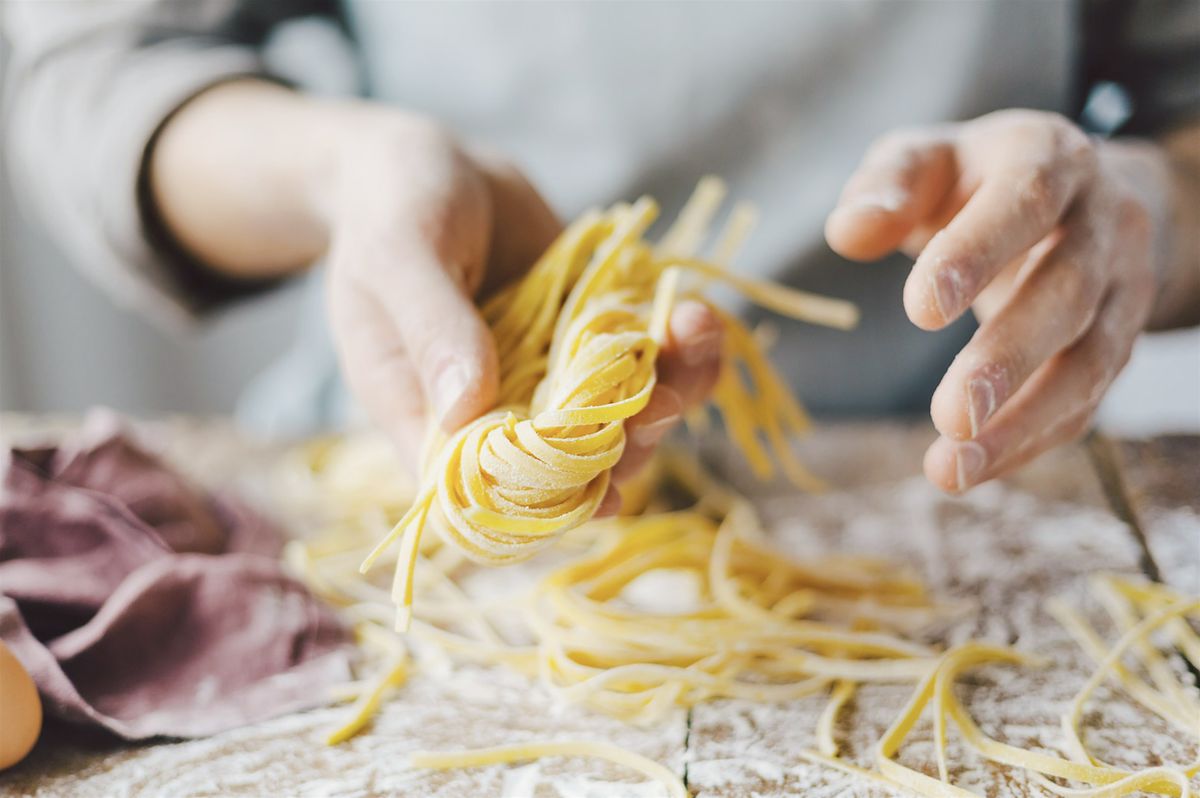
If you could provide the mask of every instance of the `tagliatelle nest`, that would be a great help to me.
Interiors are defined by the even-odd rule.
[[[752,225],[753,213],[745,205],[735,210],[715,246],[712,262],[695,259],[725,192],[718,180],[706,178],[660,243],[653,246],[642,237],[658,213],[651,199],[587,214],[567,228],[524,277],[497,294],[482,310],[495,336],[500,365],[499,407],[450,436],[432,435],[421,487],[408,513],[365,560],[364,571],[397,539],[402,539],[394,589],[400,630],[408,626],[412,600],[412,575],[423,527],[431,523],[443,538],[477,562],[498,565],[524,560],[593,516],[608,489],[610,472],[625,450],[624,422],[646,407],[656,383],[655,359],[665,338],[671,306],[678,295],[700,295],[681,284],[686,276],[727,281],[755,302],[796,318],[848,328],[858,320],[853,305],[751,280],[723,269]],[[790,453],[789,437],[808,428],[807,418],[750,333],[738,319],[723,313],[726,331],[721,375],[712,397],[733,438],[760,476],[772,473],[772,454],[795,483],[806,488],[819,484]]]

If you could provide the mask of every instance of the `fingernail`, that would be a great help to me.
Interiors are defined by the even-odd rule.
[[[958,490],[963,491],[975,484],[978,478],[982,473],[986,463],[986,453],[982,446],[973,442],[968,442],[956,445],[956,473]]]
[[[671,428],[680,420],[680,414],[672,414],[638,427],[633,430],[630,436],[635,444],[642,447],[649,447],[657,445]]]
[[[719,356],[719,349],[722,336],[721,330],[708,330],[689,338],[682,348],[682,359],[684,364],[689,367],[699,366]]]
[[[980,429],[992,415],[996,408],[996,401],[995,388],[989,380],[983,377],[977,377],[970,380],[967,387],[968,403],[968,412],[972,438],[976,437]]]
[[[444,422],[455,408],[476,377],[473,370],[461,362],[451,362],[435,378],[433,386],[433,401],[440,422]]]
[[[934,290],[936,303],[944,321],[948,322],[957,316],[962,300],[962,280],[957,270],[949,267],[943,267],[934,274]]]
[[[899,211],[907,204],[909,197],[908,192],[898,188],[888,188],[855,196],[842,206],[843,211],[854,213],[875,212],[881,211],[891,213]]]

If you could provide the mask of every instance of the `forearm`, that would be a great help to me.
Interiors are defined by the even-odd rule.
[[[1152,330],[1200,324],[1200,122],[1177,130],[1162,140],[1169,161],[1171,176],[1171,224],[1163,286],[1150,323]]]
[[[1104,144],[1102,155],[1107,165],[1121,174],[1141,198],[1143,206],[1148,210],[1153,236],[1152,256],[1158,281],[1157,295],[1147,327],[1151,329],[1166,329],[1200,323],[1200,221],[1200,125],[1192,125],[1175,131],[1156,142],[1118,139]]]
[[[329,235],[321,204],[334,158],[337,116],[319,112],[318,102],[267,81],[242,80],[215,86],[190,101],[171,117],[160,132],[149,156],[148,175],[156,212],[172,236],[195,257],[214,270],[229,276],[252,278],[282,276],[305,268],[325,252]]]

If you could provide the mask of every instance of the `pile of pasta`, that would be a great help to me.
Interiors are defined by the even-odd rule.
[[[712,177],[703,179],[673,225],[656,245],[644,237],[659,211],[651,198],[586,213],[566,229],[524,276],[500,291],[482,307],[494,335],[500,364],[499,406],[447,438],[433,428],[426,447],[420,487],[408,512],[362,563],[364,572],[398,539],[401,543],[393,590],[399,630],[406,629],[411,616],[413,568],[426,524],[477,563],[500,565],[527,559],[595,515],[625,446],[624,422],[646,407],[656,383],[655,359],[667,336],[669,314],[678,296],[700,296],[704,281],[722,280],[763,306],[796,319],[845,328],[858,322],[854,305],[747,278],[724,268],[753,226],[754,214],[749,205],[736,206],[706,260],[696,258],[726,192],[723,183]],[[723,367],[712,398],[731,435],[758,475],[770,476],[773,458],[797,485],[811,488],[819,483],[790,452],[788,438],[807,429],[809,421],[749,330],[735,317],[714,308],[725,320]]]
[[[1105,680],[1200,745],[1200,702],[1169,659],[1180,656],[1200,668],[1200,639],[1188,621],[1200,619],[1200,600],[1188,599],[1161,585],[1110,575],[1094,576],[1093,591],[1106,608],[1119,638],[1108,643],[1079,612],[1060,600],[1048,607],[1097,665],[1062,717],[1062,756],[1018,748],[987,736],[974,721],[954,689],[963,673],[983,665],[1042,666],[1035,657],[1007,648],[972,641],[940,653],[911,634],[944,613],[918,580],[888,563],[861,557],[826,557],[797,563],[772,548],[748,502],[704,472],[691,457],[664,456],[647,472],[630,515],[590,522],[566,535],[536,564],[541,577],[514,597],[472,593],[468,587],[481,568],[441,539],[428,537],[418,553],[413,624],[406,636],[392,628],[392,598],[385,584],[360,575],[356,567],[379,534],[405,513],[413,496],[385,440],[364,436],[314,443],[296,452],[282,473],[289,504],[307,498],[304,514],[325,517],[324,532],[287,548],[289,565],[310,587],[353,619],[371,674],[345,687],[337,697],[353,703],[343,724],[327,738],[332,745],[357,734],[425,656],[493,664],[524,674],[561,699],[636,723],[653,723],[673,709],[724,696],[770,702],[817,694],[829,697],[815,729],[816,748],[798,752],[796,757],[927,796],[973,796],[949,781],[948,740],[951,729],[983,759],[1026,770],[1050,793],[1088,798],[1150,793],[1187,797],[1200,762],[1131,771],[1103,762],[1086,745],[1082,725],[1089,702]],[[557,756],[595,757],[625,765],[662,784],[668,796],[688,795],[679,777],[660,764],[606,742],[558,739],[469,751],[417,753],[413,765],[438,768],[468,767]],[[913,683],[913,696],[876,744],[872,768],[840,757],[838,716],[862,683]],[[897,762],[897,755],[922,717],[932,716],[937,777]],[[639,600],[639,581],[667,574],[671,580],[670,605]]]
[[[526,275],[483,306],[500,354],[500,406],[453,435],[430,434],[418,486],[406,483],[384,442],[370,438],[318,442],[299,452],[287,473],[288,507],[314,501],[309,515],[327,518],[323,534],[288,547],[288,562],[316,593],[345,609],[374,665],[372,675],[345,687],[341,697],[354,703],[347,720],[328,740],[335,744],[359,732],[424,655],[494,664],[525,674],[559,697],[634,723],[653,723],[672,710],[723,696],[773,702],[828,692],[829,701],[816,730],[817,747],[801,757],[933,796],[971,795],[948,781],[947,730],[953,725],[968,746],[986,759],[1031,770],[1051,792],[1098,798],[1146,791],[1185,796],[1200,764],[1128,772],[1098,760],[1085,746],[1079,726],[1087,700],[1102,682],[1111,678],[1147,709],[1193,735],[1200,705],[1150,639],[1160,628],[1193,664],[1200,666],[1200,642],[1186,619],[1200,608],[1163,588],[1110,577],[1096,584],[1123,636],[1109,648],[1079,615],[1060,605],[1057,614],[1099,665],[1063,721],[1066,758],[1015,748],[984,735],[953,692],[960,673],[985,663],[1027,664],[1028,657],[1007,648],[971,643],[941,653],[909,633],[941,612],[918,579],[882,562],[855,556],[796,563],[770,548],[752,505],[683,457],[663,459],[636,484],[622,486],[623,516],[593,520],[625,443],[624,422],[645,407],[656,383],[655,363],[674,301],[681,296],[699,297],[706,281],[722,280],[765,307],[798,319],[849,328],[858,318],[852,305],[748,279],[725,269],[753,223],[747,206],[736,207],[704,260],[696,258],[725,193],[719,181],[707,178],[657,245],[644,238],[658,211],[650,199],[586,214],[565,231]],[[759,338],[734,317],[718,310],[726,324],[723,365],[713,400],[733,441],[759,476],[771,476],[776,465],[800,488],[821,486],[789,450],[790,439],[809,427],[803,410],[767,360]],[[671,796],[687,796],[686,787],[668,768],[630,751],[597,741],[552,740],[476,751],[416,754],[411,761],[427,768],[463,767],[557,755],[598,757],[624,764],[660,782]],[[913,699],[879,741],[870,771],[838,757],[837,718],[861,683],[914,683]],[[472,595],[465,585],[474,569],[524,560],[543,551],[542,577],[515,601]],[[904,766],[895,756],[924,712],[933,713],[938,778]],[[679,607],[643,606],[635,600],[644,579],[670,575]],[[375,581],[368,568],[399,540],[391,590]],[[1064,788],[1053,777],[1086,785]]]

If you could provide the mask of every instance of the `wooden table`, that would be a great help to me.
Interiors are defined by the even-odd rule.
[[[987,668],[970,677],[962,691],[984,731],[1016,744],[1056,750],[1060,714],[1092,666],[1043,607],[1046,598],[1061,595],[1088,608],[1087,576],[1098,571],[1154,575],[1189,593],[1200,593],[1200,437],[1114,442],[1100,438],[1054,452],[1010,479],[982,487],[964,499],[945,498],[919,477],[921,453],[933,436],[927,426],[877,425],[827,426],[803,444],[805,455],[836,487],[823,495],[798,495],[780,486],[752,487],[779,545],[799,558],[817,552],[866,552],[915,567],[940,598],[962,602],[967,609],[937,632],[941,643],[980,638],[1042,653],[1054,664],[1048,669]],[[415,676],[385,707],[370,731],[335,749],[320,745],[319,735],[340,717],[338,708],[312,711],[201,740],[117,748],[89,743],[41,744],[26,762],[0,777],[0,795],[23,796],[439,796],[637,796],[658,795],[617,768],[580,760],[549,760],[540,764],[440,773],[409,769],[405,755],[414,750],[490,745],[543,737],[581,737],[607,740],[651,756],[682,775],[695,796],[881,796],[894,794],[889,788],[801,761],[794,753],[810,746],[823,697],[768,705],[725,699],[678,712],[663,724],[643,730],[573,707],[559,706],[522,678],[496,670],[465,667]],[[1089,744],[1106,757],[1129,766],[1188,761],[1195,755],[1184,740],[1115,692],[1102,692],[1088,714]],[[207,480],[216,475],[251,486],[274,455],[272,449],[247,443],[223,424],[167,423],[168,456],[186,455],[186,467]],[[837,729],[850,759],[869,764],[872,745],[909,695],[909,686],[865,686]],[[1045,795],[1020,773],[976,761],[952,745],[954,782],[993,798]],[[902,761],[932,769],[929,730],[919,728]],[[709,455],[735,465],[725,452]]]

